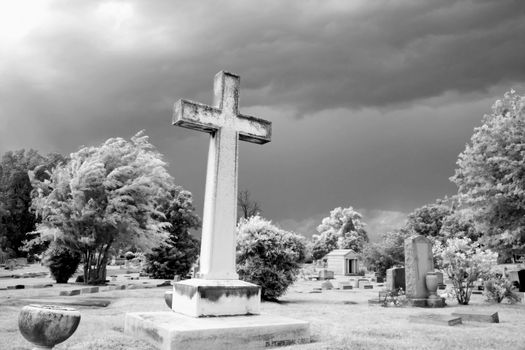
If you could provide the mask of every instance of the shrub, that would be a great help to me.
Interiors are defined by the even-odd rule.
[[[484,283],[484,294],[488,301],[499,303],[505,299],[507,299],[509,303],[514,304],[519,300],[517,296],[513,293],[512,289],[514,288],[513,282],[499,274],[496,274]]]
[[[486,278],[489,274],[491,269],[496,263],[498,253],[494,253],[489,250],[482,250],[477,242],[473,242],[468,238],[453,238],[447,240],[444,246],[439,245],[436,252],[440,254],[443,269],[451,280],[453,284],[453,288],[451,292],[452,296],[455,296],[459,304],[467,305],[470,299],[474,282],[480,278]]]
[[[134,259],[135,257],[135,253],[134,253],[130,251],[126,252],[124,256],[125,256],[125,259],[129,261],[130,260]]]
[[[200,226],[200,219],[194,212],[191,193],[180,188],[172,190],[171,195],[172,200],[159,209],[165,214],[166,219],[171,225],[169,229],[170,237],[163,245],[153,248],[151,253],[145,254],[146,260],[144,270],[150,277],[160,279],[173,279],[176,274],[183,278],[189,273],[199,254],[199,241],[193,237],[190,232],[191,229],[198,229]]]
[[[283,230],[273,225],[268,221],[258,216],[247,219],[241,219],[238,225],[237,244],[237,269],[240,279],[259,285],[262,289],[262,299],[267,300],[275,300],[286,292],[287,288],[296,280],[300,270],[300,264],[304,258],[305,244],[303,237],[294,233]]]
[[[53,277],[57,283],[67,283],[68,279],[75,273],[81,260],[81,257],[79,253],[71,251],[71,250],[63,246],[52,244],[46,253],[45,264],[48,266]]]

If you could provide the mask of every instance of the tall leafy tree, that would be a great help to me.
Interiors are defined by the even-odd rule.
[[[330,212],[330,216],[323,219],[321,224],[317,227],[318,235],[314,235],[314,250],[313,248],[314,259],[318,259],[332,250],[337,248],[342,249],[351,249],[358,253],[362,251],[364,243],[368,242],[368,236],[364,227],[366,225],[362,220],[362,215],[356,211],[352,207],[344,208],[339,207],[334,209]]]
[[[425,236],[433,241],[433,242],[437,240],[442,242],[446,240],[441,231],[444,221],[452,212],[451,207],[445,204],[439,199],[436,203],[428,204],[416,209],[410,214],[408,216],[407,222],[405,227],[412,235],[416,234]]]
[[[379,276],[385,278],[386,276],[386,270],[396,265],[404,265],[405,260],[404,249],[404,240],[411,234],[405,229],[400,229],[388,232],[387,232],[382,235],[380,241],[375,243],[366,243],[362,255],[364,259],[364,262],[368,269],[374,270]]]
[[[41,235],[51,235],[57,242],[82,255],[84,267],[84,280],[88,283],[99,283],[105,281],[106,273],[106,266],[111,249],[126,248],[132,246],[140,248],[146,251],[159,245],[169,237],[167,230],[169,224],[160,208],[169,200],[169,194],[174,185],[173,179],[168,173],[161,155],[149,142],[147,137],[139,132],[128,141],[121,138],[111,138],[98,147],[85,147],[72,154],[69,162],[54,169],[49,180],[40,181],[31,173],[33,186],[36,188],[32,206],[43,221],[36,228]]]
[[[168,230],[170,235],[166,243],[158,247],[153,248],[151,253],[146,254],[147,261],[145,270],[152,278],[171,279],[176,275],[183,277],[188,274],[192,266],[196,261],[199,254],[199,241],[193,237],[190,232],[191,229],[198,229],[200,226],[200,219],[195,213],[191,193],[180,188],[176,187],[170,191],[170,200],[162,204],[159,210],[163,212],[171,226]]]
[[[28,171],[34,171],[35,177],[41,180],[48,178],[48,171],[57,165],[66,161],[66,158],[59,154],[54,153],[43,156],[33,149],[27,150],[22,149],[17,151],[9,151],[4,154],[0,163],[0,249],[6,251],[10,251],[12,255],[22,256],[26,253],[22,250],[23,242],[26,238],[27,233],[34,230],[37,220],[34,214],[30,211],[31,203],[31,192],[33,189],[28,175]]]
[[[525,97],[512,90],[504,94],[503,98],[496,101],[492,107],[492,113],[484,116],[482,125],[474,129],[474,133],[465,149],[459,156],[455,173],[451,179],[458,187],[458,195],[461,206],[472,207],[477,222],[481,224],[481,229],[485,234],[485,242],[501,254],[508,255],[512,249],[525,249],[525,243]]]

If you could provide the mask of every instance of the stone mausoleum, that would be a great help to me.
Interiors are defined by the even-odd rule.
[[[326,270],[333,271],[335,275],[356,275],[359,271],[359,267],[358,256],[353,250],[349,249],[338,249],[332,251],[325,256],[322,260],[326,262]]]

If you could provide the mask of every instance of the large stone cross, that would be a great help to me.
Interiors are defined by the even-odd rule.
[[[269,142],[271,138],[271,122],[238,113],[240,77],[224,71],[215,74],[214,85],[214,101],[212,106],[182,99],[175,103],[173,120],[172,124],[209,133],[210,139],[208,158],[200,257],[200,278],[210,280],[234,280],[238,279],[235,266],[236,252],[236,237],[235,233],[237,214],[238,140],[261,144]]]

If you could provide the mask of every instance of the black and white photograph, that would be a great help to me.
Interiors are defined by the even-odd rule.
[[[525,1],[519,0],[31,0],[0,0],[0,350],[245,350],[249,349],[330,350],[483,350],[525,349],[525,53]]]

